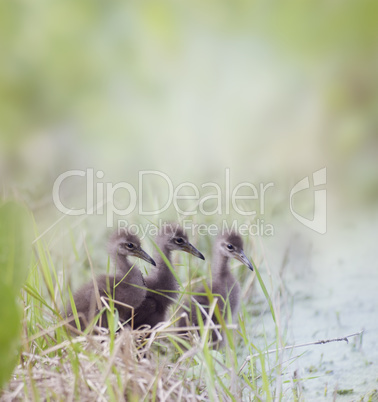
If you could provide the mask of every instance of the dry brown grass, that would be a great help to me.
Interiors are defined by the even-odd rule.
[[[6,401],[43,399],[76,400],[88,401],[114,399],[118,400],[149,400],[149,395],[156,394],[156,400],[176,401],[180,398],[198,400],[202,399],[192,393],[189,387],[185,387],[177,376],[170,374],[166,366],[157,364],[150,349],[152,342],[148,342],[141,348],[140,333],[126,329],[117,335],[111,351],[111,342],[108,335],[90,335],[74,338],[69,342],[65,341],[54,346],[55,351],[59,350],[59,354],[54,357],[44,356],[34,353],[22,352],[23,364],[18,365],[0,400]],[[80,348],[75,358],[78,364],[76,369],[72,362],[72,352],[79,344]]]
[[[195,358],[203,353],[204,341],[195,335],[190,338],[195,345],[188,350],[176,351],[174,345],[178,339],[177,334],[170,321],[152,330],[133,330],[126,328],[115,335],[114,342],[107,330],[100,329],[101,334],[72,336],[68,333],[63,341],[57,343],[55,330],[63,330],[63,322],[28,338],[24,338],[21,356],[22,363],[17,366],[9,382],[3,391],[0,401],[48,400],[83,401],[133,400],[180,401],[200,401],[209,399],[205,384],[199,377],[193,382],[186,375]],[[219,386],[216,399],[226,400],[227,396]],[[41,350],[39,342],[42,338],[52,345],[48,348]],[[192,327],[194,334],[198,328]]]

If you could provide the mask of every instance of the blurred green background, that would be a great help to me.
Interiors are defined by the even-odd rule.
[[[157,169],[167,174],[176,185],[188,181],[200,184],[210,181],[223,181],[225,167],[230,168],[233,183],[272,181],[280,192],[270,210],[288,211],[288,191],[297,180],[327,166],[329,207],[339,211],[375,205],[378,198],[377,162],[378,158],[377,120],[378,112],[378,33],[376,21],[378,4],[375,0],[313,1],[213,1],[197,2],[153,1],[77,1],[16,0],[0,2],[0,166],[2,198],[16,198],[25,201],[37,216],[46,217],[47,208],[53,208],[51,194],[53,182],[59,174],[69,169],[93,168],[105,172],[104,181],[136,183],[139,170]],[[83,198],[83,184],[69,188],[68,199]]]
[[[313,304],[325,299],[325,311],[336,308],[340,300],[357,300],[356,292],[361,292],[366,311],[373,311],[372,302],[376,293],[372,276],[376,270],[376,250],[370,246],[375,235],[378,199],[378,2],[374,0],[287,0],[181,1],[35,0],[0,1],[0,196],[2,201],[14,199],[29,207],[36,220],[35,238],[40,238],[51,253],[62,283],[68,282],[76,288],[91,276],[84,245],[85,240],[97,272],[103,272],[107,262],[105,217],[89,215],[67,218],[60,224],[63,216],[53,204],[53,183],[60,174],[72,169],[102,171],[105,177],[94,181],[116,183],[122,181],[136,185],[141,170],[157,170],[167,175],[175,186],[188,181],[199,186],[213,181],[223,188],[226,168],[230,169],[232,188],[242,182],[275,184],[265,203],[264,221],[273,225],[275,231],[266,255],[258,238],[249,239],[246,250],[258,262],[273,259],[272,267],[278,269],[283,260],[279,248],[291,243],[295,252],[288,269],[295,277],[307,266],[297,255],[307,251],[306,241],[291,236],[290,231],[301,230],[321,241],[317,256],[336,254],[331,262],[315,260],[314,269],[320,279],[319,289],[331,288],[334,299],[320,295]],[[305,228],[290,214],[289,193],[295,183],[323,167],[327,167],[328,234],[322,237]],[[75,178],[65,185],[61,195],[66,205],[73,208],[85,208],[86,186],[84,178]],[[14,316],[12,331],[0,334],[6,351],[20,328],[17,307],[12,301],[19,290],[15,287],[10,305],[2,303],[1,317]],[[148,184],[142,201],[147,209],[165,201],[167,190],[166,183],[157,181]],[[373,321],[372,316],[350,315],[350,305],[342,308],[353,332]],[[173,206],[161,216],[139,217],[136,211],[125,218],[130,222],[157,222],[158,218],[177,219]],[[306,193],[295,205],[297,212],[309,216],[313,207],[313,193]],[[294,332],[299,338],[301,329],[313,332],[312,325],[303,325],[310,313],[305,309]],[[10,228],[19,227],[11,217],[2,221],[2,239],[8,239]],[[204,237],[193,242],[210,255],[211,239]],[[219,223],[220,216],[195,216],[197,223]],[[128,194],[120,190],[115,197],[119,207],[128,203]],[[339,298],[342,278],[349,278],[350,287],[345,287],[345,298]],[[13,231],[13,248],[22,255],[17,232]],[[305,275],[298,288],[306,288],[315,281]],[[9,377],[12,366],[7,363],[0,380]],[[350,269],[338,263],[345,253]],[[361,216],[368,217],[368,225],[357,225]],[[369,351],[378,350],[372,342],[365,341]],[[347,227],[356,236],[341,236]],[[330,328],[332,324],[320,322],[319,327]],[[7,360],[14,363],[15,355],[10,353]],[[232,210],[228,220],[239,216]],[[332,277],[328,285],[321,280]],[[362,272],[364,282],[357,281]],[[37,262],[40,253],[34,249]]]

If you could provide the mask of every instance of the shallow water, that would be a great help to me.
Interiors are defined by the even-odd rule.
[[[378,266],[377,215],[370,214],[369,217],[363,217],[351,224],[337,224],[329,225],[326,235],[318,235],[305,228],[296,228],[296,233],[288,233],[286,225],[276,228],[276,236],[262,241],[267,262],[262,264],[260,268],[265,284],[269,283],[267,267],[271,270],[273,289],[281,285],[284,290],[281,297],[281,312],[280,317],[282,330],[287,326],[286,345],[342,337],[365,329],[362,337],[350,338],[350,342],[336,342],[299,348],[285,354],[284,360],[305,353],[298,359],[292,363],[284,380],[290,380],[296,371],[297,378],[301,378],[300,385],[300,392],[305,401],[331,401],[335,399],[343,401],[358,401],[362,398],[378,388]],[[264,323],[267,333],[275,334],[271,318],[267,313],[264,317]],[[255,282],[256,298],[263,297],[259,284]],[[282,268],[285,252],[288,257],[287,264]],[[288,400],[293,397],[291,390],[288,394]],[[303,380],[307,377],[319,377],[314,379]],[[371,400],[378,400],[378,394]],[[286,383],[283,388],[292,386]]]

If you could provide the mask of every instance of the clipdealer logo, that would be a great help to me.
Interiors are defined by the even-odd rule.
[[[74,216],[106,214],[107,227],[112,227],[115,215],[125,217],[135,212],[142,216],[157,216],[173,206],[177,213],[184,218],[200,214],[207,216],[218,215],[229,215],[231,211],[242,217],[255,228],[251,234],[256,235],[264,234],[270,236],[274,234],[273,225],[261,219],[265,213],[265,205],[274,187],[273,182],[255,184],[248,182],[244,182],[231,186],[230,169],[226,167],[223,183],[207,182],[199,186],[190,182],[183,182],[175,187],[169,176],[162,172],[153,170],[140,171],[138,175],[138,185],[134,186],[127,182],[120,182],[116,183],[100,181],[95,182],[95,178],[101,181],[105,176],[104,172],[100,170],[96,172],[92,167],[85,170],[69,170],[59,175],[54,183],[52,193],[54,203],[57,209],[64,214]],[[314,217],[311,221],[294,211],[292,200],[296,193],[309,188],[309,178],[307,177],[297,183],[290,192],[290,211],[297,220],[311,229],[319,233],[326,233],[326,190],[319,190],[315,191]],[[61,195],[65,185],[74,178],[82,180],[83,188],[86,194],[86,204],[80,208],[74,208],[63,203]],[[146,202],[147,196],[145,195],[151,184],[160,189],[159,194],[164,196],[164,200],[153,208]],[[313,173],[314,186],[326,184],[326,172],[325,168]],[[129,201],[121,207],[115,201],[121,198]]]
[[[310,181],[308,176],[299,181],[292,189],[290,193],[290,211],[297,220],[307,227],[320,234],[325,234],[327,230],[327,193],[326,189],[315,189],[327,183],[326,168],[322,168],[312,174],[314,191],[313,189],[314,199],[313,218],[310,219],[303,216],[294,211],[293,206],[293,199],[294,195],[310,188]]]

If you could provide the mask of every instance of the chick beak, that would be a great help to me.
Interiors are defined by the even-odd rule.
[[[187,252],[203,260],[205,260],[205,258],[202,253],[195,248],[192,244],[188,243],[188,244],[183,245],[182,249]]]
[[[235,258],[239,261],[245,265],[251,270],[254,271],[253,266],[252,264],[246,256],[243,250],[241,250],[239,254],[235,255]]]
[[[139,258],[142,259],[151,264],[154,266],[156,266],[156,263],[143,249],[139,248],[140,249],[136,250],[134,255]]]

